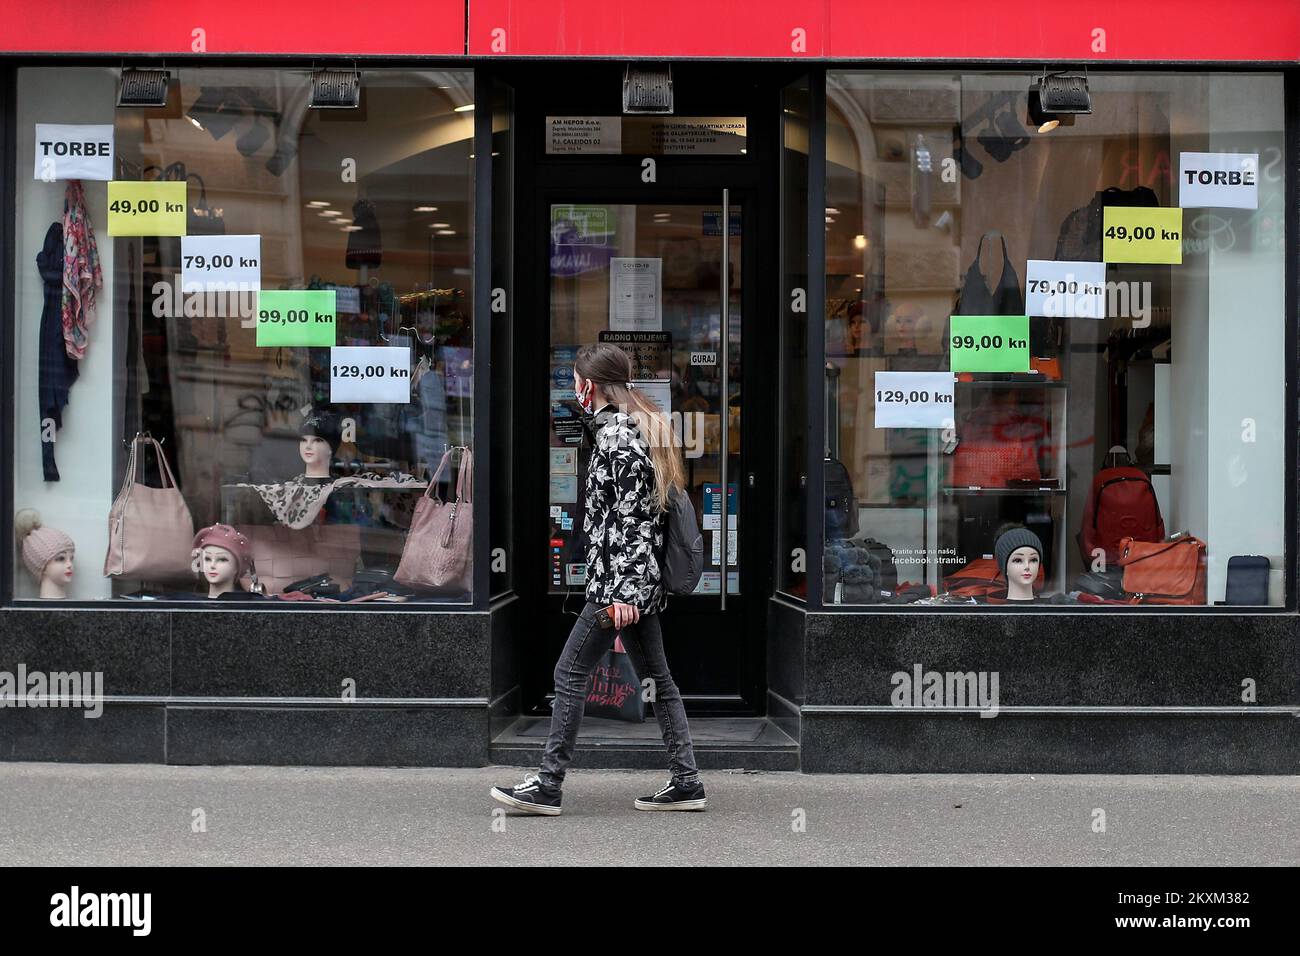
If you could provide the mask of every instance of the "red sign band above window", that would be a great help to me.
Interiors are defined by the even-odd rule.
[[[998,0],[996,4],[957,0],[931,0],[920,7],[900,0],[657,0],[547,0],[371,0],[361,13],[332,13],[315,1],[291,0],[270,4],[256,0],[136,0],[129,8],[96,0],[9,0],[0,52],[79,52],[84,53],[394,55],[504,57],[614,57],[812,59],[1036,59],[1098,61],[1300,61],[1300,4],[1292,0],[1254,0],[1249,4],[1226,5],[1219,0],[1086,0],[1074,5],[1045,4],[1038,0]]]

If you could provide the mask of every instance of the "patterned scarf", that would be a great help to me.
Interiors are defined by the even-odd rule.
[[[83,188],[80,180],[70,180],[66,188],[64,212],[62,222],[64,234],[63,290],[62,295],[62,322],[66,352],[71,359],[84,359],[88,343],[88,327],[94,322],[96,291],[104,286],[96,242],[86,208]]]

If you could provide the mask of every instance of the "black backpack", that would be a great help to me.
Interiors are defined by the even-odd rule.
[[[849,473],[841,461],[828,457],[824,461],[825,483],[825,530],[828,541],[851,538],[859,532],[858,508]]]
[[[668,593],[678,595],[690,594],[694,592],[702,576],[703,568],[703,539],[692,503],[684,490],[675,486],[669,491],[664,540],[664,559],[662,565],[662,583]]]

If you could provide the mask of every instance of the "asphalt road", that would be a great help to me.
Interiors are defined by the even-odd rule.
[[[637,771],[569,771],[561,817],[521,816],[488,798],[489,786],[520,781],[521,768],[421,769],[201,767],[0,763],[0,860],[6,865],[138,865],[593,864],[1144,865],[1300,865],[1300,777],[932,775],[876,776],[711,771],[702,774],[711,804],[703,813],[649,813],[633,810],[632,799],[657,789],[667,775]]]

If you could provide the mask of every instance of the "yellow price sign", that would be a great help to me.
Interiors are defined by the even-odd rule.
[[[1151,207],[1105,207],[1103,217],[1103,261],[1110,263],[1137,263],[1182,264],[1183,209],[1179,208]]]
[[[187,184],[183,182],[157,181],[109,181],[108,186],[108,234],[112,236],[184,236],[187,231]]]

